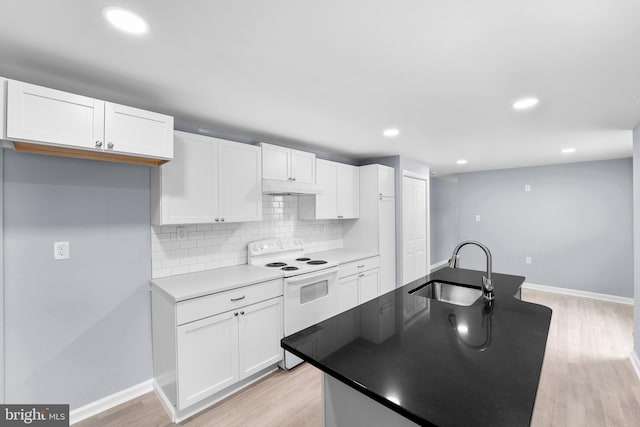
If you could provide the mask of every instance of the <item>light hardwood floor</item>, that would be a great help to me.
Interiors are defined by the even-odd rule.
[[[554,310],[532,423],[536,427],[559,426],[626,426],[640,426],[640,383],[629,361],[632,344],[632,306],[531,290],[523,290],[523,299],[548,306]],[[189,427],[212,426],[218,427],[231,426],[322,426],[321,401],[321,375],[317,369],[305,364],[287,373],[279,371],[181,424]],[[154,394],[150,393],[74,425],[78,427],[113,426],[170,426],[170,421]]]

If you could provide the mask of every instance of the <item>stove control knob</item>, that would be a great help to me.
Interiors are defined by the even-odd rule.
[[[264,244],[261,243],[259,246],[260,251],[261,250],[264,249],[265,245],[264,247]]]
[[[283,246],[283,242],[280,240],[279,239],[277,243],[280,248],[284,247]]]
[[[258,249],[258,248],[257,244],[253,244],[252,247],[253,251],[257,251]]]

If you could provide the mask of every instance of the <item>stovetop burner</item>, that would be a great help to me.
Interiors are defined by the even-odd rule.
[[[297,270],[300,268],[293,266],[284,266],[286,267],[282,267],[281,270],[286,271],[290,271]]]
[[[310,260],[312,261],[308,261],[307,264],[312,265],[318,265],[325,264],[328,262],[324,260]]]
[[[300,257],[302,258],[297,258],[294,260],[299,261],[307,261],[311,260],[311,258],[305,257]]]
[[[283,267],[287,265],[286,263],[282,262],[274,262],[264,265],[267,267]]]

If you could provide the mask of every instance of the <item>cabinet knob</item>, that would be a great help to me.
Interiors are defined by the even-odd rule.
[[[293,176],[292,181],[296,181],[296,178],[294,177]]]
[[[236,312],[235,311],[234,316],[238,316],[238,312]]]
[[[365,264],[361,265],[358,265],[357,268],[361,268],[365,267]]]
[[[338,215],[338,218],[341,219],[344,217],[342,215]]]
[[[246,313],[243,311],[241,311],[240,314],[243,315]]]
[[[114,143],[112,142],[108,142],[107,147],[111,149],[114,147]]]
[[[379,193],[379,195],[381,198],[383,194],[381,193]]]
[[[357,277],[364,277],[364,274],[361,274]]]
[[[288,177],[287,180],[291,181],[294,180],[290,177]]]
[[[219,218],[215,218],[215,221],[218,222],[219,222]]]
[[[99,140],[95,142],[96,147],[101,147],[103,143],[101,142],[103,141],[99,141]]]
[[[226,220],[224,218],[220,218],[220,221],[223,222]]]

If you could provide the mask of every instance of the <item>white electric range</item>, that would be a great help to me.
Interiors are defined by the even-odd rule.
[[[337,284],[338,264],[337,260],[317,259],[306,255],[303,239],[298,238],[273,238],[248,243],[248,260],[250,265],[259,266],[269,269],[280,269],[284,275],[284,335],[288,336],[337,314],[338,308]],[[285,351],[284,368],[289,369],[303,362],[299,358]]]

